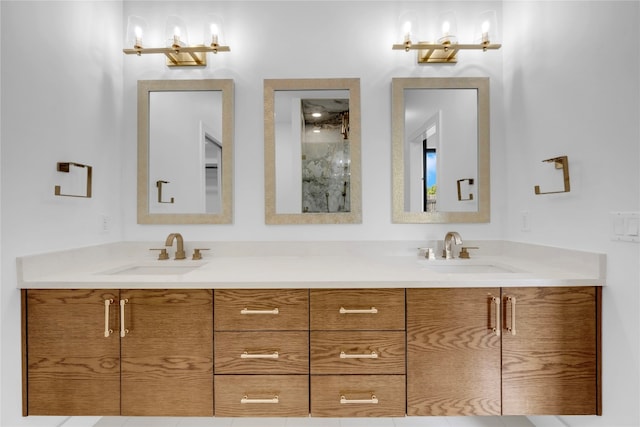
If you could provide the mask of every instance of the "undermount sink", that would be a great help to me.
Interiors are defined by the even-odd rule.
[[[515,270],[505,266],[492,263],[485,263],[475,262],[468,260],[421,260],[419,262],[422,268],[431,271],[438,273],[469,274],[494,273],[514,273]]]
[[[202,267],[205,263],[193,263],[186,261],[184,264],[179,261],[161,261],[157,263],[146,263],[129,265],[101,273],[101,274],[114,275],[180,275],[188,273]]]

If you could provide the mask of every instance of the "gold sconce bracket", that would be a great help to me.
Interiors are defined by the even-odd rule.
[[[545,194],[550,194],[559,193],[570,192],[570,180],[569,169],[568,156],[562,156],[543,160],[543,162],[553,162],[556,169],[563,169],[563,175],[564,189],[559,191],[543,192],[540,191],[540,187],[541,186],[537,185],[533,188],[536,195]]]
[[[490,43],[485,42],[476,44],[469,44],[447,43],[448,42],[438,43],[419,42],[417,43],[406,42],[402,44],[394,44],[392,47],[393,50],[403,50],[408,51],[413,50],[417,50],[417,63],[457,63],[457,53],[461,50],[480,50],[484,51],[501,49],[502,44]]]
[[[160,180],[156,181],[156,186],[158,190],[158,203],[162,203],[173,204],[174,202],[174,197],[171,197],[170,201],[163,201],[162,198],[162,188],[163,184],[168,184],[169,182],[167,181]]]
[[[470,185],[474,185],[474,179],[472,178],[468,178],[466,179],[461,179],[457,180],[457,191],[458,201],[469,201],[474,199],[472,192],[471,194],[470,192],[468,198],[462,198],[461,189],[461,182],[468,181]]]
[[[57,172],[69,173],[72,165],[79,168],[87,168],[86,194],[84,195],[62,194],[61,186],[57,185],[54,188],[54,194],[57,196],[71,197],[90,198],[92,197],[92,167],[87,165],[71,162],[57,162]]]
[[[161,48],[150,48],[136,47],[128,49],[123,49],[124,54],[134,54],[139,56],[145,54],[164,54],[167,58],[166,64],[170,67],[195,66],[207,66],[206,53],[230,52],[230,46],[212,45],[213,46],[198,45],[200,46],[181,47],[181,46]]]

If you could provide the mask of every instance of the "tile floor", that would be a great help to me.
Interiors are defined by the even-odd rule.
[[[525,417],[475,417],[416,417],[394,418],[244,418],[197,418],[135,417],[103,417],[92,427],[536,427]]]

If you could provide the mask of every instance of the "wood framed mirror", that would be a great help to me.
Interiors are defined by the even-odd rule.
[[[469,78],[392,78],[392,217],[394,223],[466,223],[489,222],[490,216],[490,121],[489,78]]]
[[[139,224],[226,224],[232,222],[233,162],[233,81],[229,79],[206,79],[202,80],[144,80],[138,82],[138,185],[137,216]]]
[[[268,79],[264,81],[265,171],[265,223],[270,224],[338,224],[361,223],[361,185],[360,80],[353,78],[339,79]]]

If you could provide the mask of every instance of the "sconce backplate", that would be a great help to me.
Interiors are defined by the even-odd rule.
[[[166,65],[170,67],[196,66],[203,67],[207,65],[207,57],[206,52],[181,52],[177,53],[173,52],[164,54],[167,56]]]

